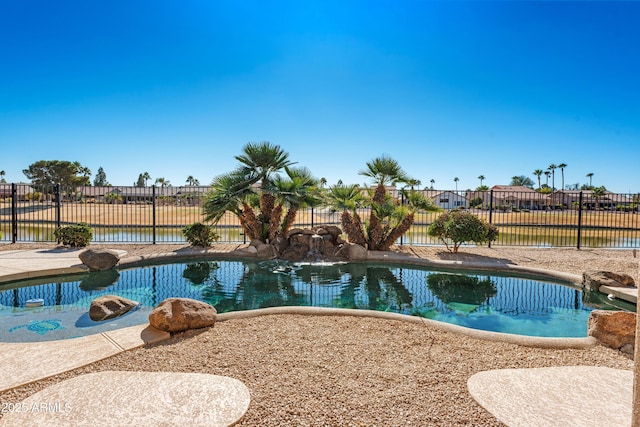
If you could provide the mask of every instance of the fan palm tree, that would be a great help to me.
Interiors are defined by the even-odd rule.
[[[432,190],[434,189],[435,179],[431,179],[430,181],[431,185],[430,189]]]
[[[484,182],[482,181],[486,179],[484,175],[479,175],[478,178],[480,181],[480,187],[482,187],[483,183]]]
[[[271,213],[275,205],[275,195],[267,190],[270,184],[271,178],[279,171],[294,164],[294,163],[288,160],[288,153],[279,146],[266,141],[259,143],[250,142],[243,147],[243,154],[234,157],[240,162],[240,170],[247,178],[247,182],[250,186],[260,181],[261,190],[260,199],[260,210],[264,223],[269,224],[271,217]]]
[[[599,210],[599,199],[605,196],[606,194],[606,188],[603,186],[595,188],[594,187],[591,191],[591,196],[594,198],[595,202],[595,210]]]
[[[160,177],[155,180],[155,184],[160,184],[160,187],[163,188],[169,186],[170,186],[170,181],[165,179],[164,177]]]
[[[561,170],[562,185],[561,190],[563,190],[565,189],[564,180],[564,170],[568,165],[565,163],[560,163],[560,164],[556,166]]]
[[[143,181],[144,179],[145,186],[147,186],[147,181],[151,179],[151,177],[149,173],[145,171],[142,175]]]
[[[187,185],[192,186],[196,186],[200,184],[198,179],[196,179],[191,175],[189,175],[186,180]]]
[[[346,185],[339,183],[333,186],[330,186],[325,195],[325,201],[330,207],[333,212],[341,211],[341,222],[343,230],[346,234],[349,241],[362,246],[366,246],[367,242],[362,224],[362,220],[356,210],[361,207],[365,199],[363,195],[362,190],[357,184]]]
[[[455,187],[456,193],[458,189],[458,187],[459,178],[458,177],[454,177]]]
[[[6,174],[7,173],[3,170],[0,170],[0,183],[6,183],[5,178],[4,178]]]
[[[542,188],[541,187],[541,175],[544,173],[543,170],[539,169],[535,169],[533,173],[537,178],[538,182],[538,189]]]
[[[552,192],[555,191],[555,170],[557,167],[558,166],[552,163],[553,164],[549,165],[548,169],[551,173],[552,179],[552,187],[551,185]]]
[[[545,184],[548,188],[548,183],[549,177],[551,174],[551,172],[547,170],[547,171],[544,172],[544,174],[546,178],[546,180]]]
[[[589,188],[593,188],[592,185],[592,178],[594,174],[595,173],[589,173],[585,176],[589,178]]]

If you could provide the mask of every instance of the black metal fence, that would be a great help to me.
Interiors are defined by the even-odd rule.
[[[181,227],[202,220],[202,203],[209,188],[205,186],[161,187],[93,187],[65,188],[60,186],[38,187],[27,184],[0,184],[0,242],[8,243],[27,242],[55,242],[53,232],[58,226],[83,222],[93,227],[93,243],[185,243]],[[529,191],[492,190],[481,192],[424,190],[424,194],[443,210],[460,209],[468,210],[499,228],[499,238],[491,244],[495,246],[571,247],[640,248],[640,226],[637,194],[600,193],[589,191],[558,191],[552,194]],[[438,245],[442,243],[426,234],[428,227],[439,214],[438,212],[419,212],[411,229],[397,243],[407,245]],[[332,212],[327,206],[300,210],[296,222],[296,227],[311,227],[321,225],[340,225],[340,214]],[[221,242],[234,243],[247,242],[236,216],[228,214],[215,226]],[[369,214],[369,209],[362,209],[358,212],[365,220]],[[400,204],[402,197],[395,193]]]

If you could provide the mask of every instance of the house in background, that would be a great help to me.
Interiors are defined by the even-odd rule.
[[[433,201],[435,205],[443,209],[451,210],[452,209],[465,208],[466,210],[469,206],[469,199],[460,193],[452,191],[424,190],[424,195]]]
[[[475,191],[467,193],[467,198],[476,205],[475,201],[479,199],[483,208],[488,208],[490,204],[493,195],[492,206],[495,208],[504,207],[508,207],[516,209],[525,209],[534,210],[545,209],[549,203],[548,195],[536,191],[530,188],[522,186],[515,186],[495,185],[488,191]]]

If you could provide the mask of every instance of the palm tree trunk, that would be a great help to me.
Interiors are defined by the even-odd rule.
[[[268,225],[270,223],[271,215],[275,205],[275,197],[274,195],[263,190],[260,199],[260,210],[262,215],[265,219],[265,221]]]
[[[242,216],[244,220],[244,225],[245,231],[250,240],[257,239],[261,239],[262,231],[262,224],[256,215],[252,207],[246,203],[243,203]],[[241,221],[242,224],[242,218]]]
[[[410,212],[403,218],[399,225],[394,228],[390,232],[381,244],[379,250],[385,251],[389,249],[397,240],[409,230],[414,221],[414,213]]]
[[[298,208],[293,206],[291,206],[286,213],[284,221],[282,223],[281,232],[283,236],[286,236],[287,232],[291,229],[295,221],[297,216]]]
[[[269,242],[273,242],[273,241],[278,234],[279,229],[282,216],[283,208],[282,204],[280,203],[272,209],[270,218],[268,236]]]
[[[342,226],[344,231],[347,235],[349,241],[353,243],[358,244],[362,246],[366,246],[366,241],[363,233],[359,216],[355,212],[353,217],[349,211],[346,210],[342,212],[341,219]]]

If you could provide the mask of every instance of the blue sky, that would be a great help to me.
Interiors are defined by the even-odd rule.
[[[247,142],[268,140],[288,150],[291,159],[329,182],[366,183],[358,173],[367,161],[384,154],[396,159],[411,176],[441,189],[455,189],[454,177],[459,177],[458,189],[476,188],[483,174],[487,185],[508,184],[514,174],[536,179],[532,171],[565,162],[565,184],[588,183],[587,173],[593,173],[593,184],[618,192],[639,192],[640,126],[640,2],[378,1],[134,1],[39,1],[0,2],[0,166],[8,182],[27,181],[22,171],[37,160],[77,160],[95,173],[102,166],[113,185],[132,185],[142,171],[182,186],[190,174],[204,184],[237,166],[234,157]],[[555,187],[561,187],[560,174],[556,172]]]

